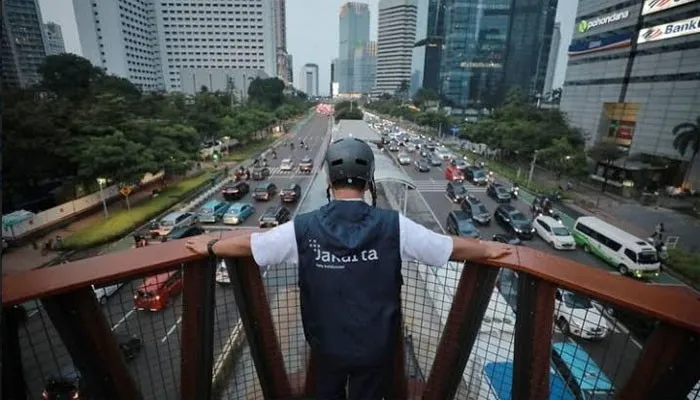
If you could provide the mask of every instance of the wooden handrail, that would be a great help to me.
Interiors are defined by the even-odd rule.
[[[517,247],[513,254],[502,259],[486,261],[481,264],[507,268],[532,275],[561,287],[580,292],[595,298],[700,334],[700,294],[686,287],[649,284],[632,279],[611,274],[607,271],[591,267],[560,257],[525,247]],[[184,247],[185,239],[109,254],[52,267],[3,276],[2,289],[3,306],[15,305],[29,300],[68,292],[91,284],[102,285],[156,273],[175,265],[203,258],[192,253]],[[233,231],[217,232],[212,236],[224,238],[262,230],[255,228],[244,228]]]

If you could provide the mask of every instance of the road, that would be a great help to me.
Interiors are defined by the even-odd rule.
[[[444,178],[444,167],[433,167],[430,172],[419,172],[412,166],[399,166],[405,173],[413,179],[418,193],[411,191],[408,203],[407,215],[428,227],[443,234],[447,216],[452,210],[456,210],[460,207],[448,199],[445,194],[447,182]],[[618,388],[626,381],[640,353],[640,344],[633,339],[625,327],[615,323],[613,333],[601,341],[576,340],[601,367]],[[580,250],[570,251],[557,251],[536,236],[533,240],[525,241],[523,245],[542,251],[558,255],[592,267],[604,269],[613,274],[618,274],[597,258]],[[498,204],[487,195],[485,187],[466,184],[467,190],[482,201],[492,214]],[[497,223],[493,222],[488,226],[477,226],[483,239],[489,239],[498,233],[507,233]],[[517,200],[510,203],[527,215],[531,215],[528,204],[521,200]],[[511,304],[515,306],[516,298],[510,286],[505,286],[502,291]],[[570,340],[555,330],[554,341]],[[392,153],[393,158],[398,154]],[[425,211],[429,206],[429,212]]]
[[[145,399],[169,399],[178,398],[180,352],[180,340],[179,329],[182,312],[182,297],[178,296],[166,309],[158,312],[138,311],[134,309],[133,296],[142,280],[138,279],[125,284],[103,304],[104,312],[115,332],[126,333],[140,337],[143,343],[142,352],[128,364]],[[46,379],[72,363],[48,316],[36,302],[28,306],[30,317],[20,330],[23,363],[30,399],[40,398]],[[285,158],[292,158],[297,162],[306,155],[314,158],[318,153],[328,130],[328,119],[315,115],[306,125],[302,127],[293,139],[297,145],[294,151],[284,145],[277,148],[278,158],[274,160],[268,157],[272,173],[268,180],[281,188],[293,182],[301,185],[303,193],[312,175],[303,175],[279,171],[279,162]],[[215,295],[214,357],[217,358],[239,318],[231,286],[217,284]],[[257,212],[244,222],[242,226],[257,226],[259,218],[266,208],[280,202],[278,195],[266,203],[255,203],[248,194],[242,201],[254,203]],[[268,276],[272,287],[276,286],[275,281],[288,285],[291,280],[279,271]],[[227,225],[203,225],[208,230],[229,229]],[[309,150],[299,150],[298,143],[300,139],[309,145]],[[293,204],[288,207],[293,213],[298,205]],[[123,250],[125,246],[113,246],[113,250]],[[251,190],[255,187],[257,182],[252,182]],[[221,199],[219,193],[213,196]]]

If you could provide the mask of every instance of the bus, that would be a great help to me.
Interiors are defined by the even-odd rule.
[[[514,334],[516,315],[498,290],[494,288],[470,357],[464,372],[464,381],[469,393],[469,398],[497,400],[511,400],[513,373]],[[576,397],[566,383],[562,376],[550,364],[550,399],[565,400],[576,400]]]
[[[652,245],[598,218],[590,216],[577,218],[572,233],[578,246],[602,259],[615,268],[623,275],[631,275],[637,279],[659,277],[661,264],[656,250]]]

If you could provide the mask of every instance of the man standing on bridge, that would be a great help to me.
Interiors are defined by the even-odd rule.
[[[306,338],[318,359],[316,398],[325,400],[346,399],[346,384],[352,400],[376,400],[392,398],[393,358],[394,343],[401,338],[401,310],[402,262],[416,261],[433,266],[445,266],[449,260],[471,260],[495,258],[510,254],[510,247],[500,244],[438,234],[416,223],[395,211],[376,208],[376,195],[374,177],[374,154],[368,144],[354,137],[334,141],[328,149],[325,160],[329,182],[327,195],[330,203],[317,210],[297,216],[291,221],[263,233],[255,233],[218,241],[206,236],[197,237],[187,243],[188,248],[200,254],[228,258],[252,255],[258,265],[263,266],[285,263],[298,264],[302,319]],[[363,199],[367,190],[371,194],[373,205],[368,205]]]

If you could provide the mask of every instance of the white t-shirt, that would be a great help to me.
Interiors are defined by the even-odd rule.
[[[446,265],[453,250],[453,239],[449,236],[436,233],[413,221],[399,213],[400,245],[400,253],[402,262],[415,261],[428,265],[439,267]],[[298,264],[299,259],[296,239],[294,222],[290,221],[263,233],[255,233],[251,235],[251,248],[253,257],[258,265],[263,266],[285,263]]]

